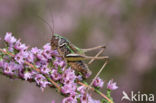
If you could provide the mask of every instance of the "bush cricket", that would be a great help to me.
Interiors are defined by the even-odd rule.
[[[54,29],[53,30],[52,28],[49,24],[49,23],[45,21],[45,20],[40,17],[39,17],[43,22],[47,24],[51,31],[52,32],[51,45],[52,50],[57,50],[62,57],[66,62],[68,64],[74,69],[82,74],[83,77],[86,78],[90,75],[91,75],[91,72],[89,68],[88,67],[89,64],[93,63],[94,60],[105,60],[104,64],[103,65],[96,75],[93,79],[89,86],[90,88],[97,77],[98,77],[106,65],[108,61],[109,57],[107,56],[99,56],[105,51],[103,50],[107,47],[105,45],[93,47],[94,48],[82,49],[79,48],[73,44],[67,39],[64,37],[57,34],[54,34]],[[98,49],[102,49],[93,57],[94,56],[87,56],[85,53],[96,50]],[[83,61],[85,60],[90,60],[87,64]],[[87,88],[86,90],[88,93],[89,88]],[[53,29],[54,27],[54,25],[53,24]]]
[[[87,49],[81,49],[76,46],[70,42],[70,41],[63,37],[57,34],[54,34],[52,37],[51,42],[51,46],[52,50],[57,50],[61,56],[65,59],[66,63],[68,63],[72,68],[81,73],[82,73],[83,77],[86,78],[90,75],[91,75],[91,72],[89,68],[88,69],[88,65],[83,61],[86,60],[91,60],[87,63],[90,64],[93,62],[93,61],[98,59],[105,60],[105,63],[104,64],[97,74],[94,78],[90,85],[90,87],[93,83],[94,79],[96,79],[102,71],[105,66],[106,65],[109,58],[108,56],[98,56],[104,52],[105,46],[103,45],[104,46],[99,46]],[[88,57],[85,53],[90,51],[97,50],[97,49],[101,49],[96,55],[95,57],[89,56]]]

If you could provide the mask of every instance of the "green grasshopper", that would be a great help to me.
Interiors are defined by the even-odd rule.
[[[63,37],[57,34],[54,34],[52,37],[51,42],[51,46],[52,50],[57,50],[62,57],[63,57],[67,64],[69,64],[72,68],[81,73],[84,78],[87,78],[90,74],[91,76],[91,72],[89,68],[88,69],[88,65],[83,61],[88,59],[91,60],[87,63],[90,64],[95,60],[98,59],[103,59],[107,61],[109,57],[107,56],[103,56],[99,57],[99,56],[104,50],[105,46],[99,46],[87,49],[81,49],[71,43],[70,41]],[[99,51],[95,57],[89,56],[88,56],[84,53],[95,50],[97,49],[101,49],[101,51]],[[97,77],[100,73],[97,73],[99,74],[95,77]],[[105,67],[100,68],[102,69]],[[101,72],[103,70],[99,71]]]

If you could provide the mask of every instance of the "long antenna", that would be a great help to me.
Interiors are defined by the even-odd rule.
[[[54,35],[54,24],[52,22],[53,26],[50,25],[46,20],[44,20],[43,18],[37,15],[36,15],[40,20],[43,21],[44,23],[48,25],[48,28],[49,28],[53,36]],[[53,20],[53,19],[52,19]],[[53,22],[53,21],[52,21]]]
[[[52,28],[53,30],[52,35],[54,35],[55,31],[55,27],[54,18],[53,14],[51,15],[52,19]]]

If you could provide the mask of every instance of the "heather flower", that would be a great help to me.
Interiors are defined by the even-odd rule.
[[[87,103],[88,102],[89,103],[88,99],[89,101],[89,95],[85,93],[81,95],[80,98],[81,103]]]
[[[38,86],[40,86],[43,91],[43,87],[44,88],[49,84],[51,83],[49,82],[48,82],[44,76],[40,74],[38,74],[35,76],[35,80]]]
[[[61,88],[61,92],[64,94],[72,93],[75,92],[77,84],[76,86],[76,83],[70,83],[72,84],[67,84],[62,87]]]
[[[16,42],[16,39],[13,35],[12,37],[12,33],[8,32],[7,32],[4,39],[8,44],[12,44]]]
[[[38,85],[40,85],[40,83],[42,83],[45,79],[45,77],[43,75],[39,74],[38,73],[35,77],[35,80]]]
[[[43,81],[42,82],[40,85],[41,88],[46,88],[47,85],[51,84],[51,83],[45,80]]]
[[[13,65],[10,64],[12,63],[4,63],[3,66],[3,70],[4,74],[9,75],[13,75],[14,73],[14,69]]]
[[[77,103],[77,100],[72,98],[73,97],[66,97],[68,98],[64,98],[62,102],[63,103]]]
[[[90,95],[85,93],[86,94],[82,94],[80,97],[80,99],[81,103],[102,103],[98,100],[94,100]]]
[[[62,78],[61,74],[60,74],[56,71],[58,70],[52,69],[51,78],[56,81],[61,79]]]
[[[55,101],[53,99],[51,103],[55,103]]]
[[[117,87],[116,82],[113,83],[113,80],[110,80],[107,85],[107,88],[110,90],[114,90],[118,89],[118,85]]]
[[[55,60],[54,63],[55,67],[61,67],[65,66],[65,62],[63,61],[59,61]]]
[[[104,81],[98,77],[97,77],[94,82],[93,85],[95,87],[97,87],[102,88],[104,84]]]
[[[28,52],[27,51],[28,55],[26,59],[28,62],[33,63],[34,63],[35,59],[36,59],[33,53],[29,51]]]
[[[26,80],[31,79],[32,78],[32,74],[30,72],[26,71],[24,74],[24,77],[22,77]]]
[[[51,48],[50,43],[48,43],[44,45],[43,48],[44,49],[43,54],[47,59],[51,59],[52,57],[52,52]]]
[[[70,97],[73,97],[71,98],[76,99],[80,97],[80,94],[76,92],[72,92],[71,94],[70,92]]]
[[[24,58],[23,54],[25,53],[21,53],[21,52],[17,54],[16,54],[14,58],[19,64],[23,64],[24,62]]]
[[[86,88],[87,87],[81,86],[80,85],[77,89],[77,91],[78,91],[82,94],[84,94],[86,91],[85,92]]]
[[[55,66],[56,67],[61,67],[65,66],[65,61],[62,60],[62,58],[58,57],[57,56],[53,63]]]
[[[50,70],[47,66],[48,65],[43,65],[41,68],[41,72],[44,74],[49,74]]]
[[[36,56],[37,56],[38,59],[44,62],[47,62],[48,60],[43,54],[43,50],[39,50]]]
[[[36,47],[35,47],[31,49],[31,52],[36,55],[36,54],[41,50]]]
[[[51,48],[50,43],[48,43],[44,45],[43,48],[44,50],[51,51]]]
[[[8,47],[8,51],[13,52],[14,50],[13,45],[11,45]]]
[[[78,75],[76,78],[78,79],[76,80],[82,81],[83,80],[82,75]]]
[[[41,68],[43,64],[44,66],[45,64],[45,62],[41,61],[36,61],[35,64],[37,68]]]
[[[28,47],[24,44],[21,43],[19,39],[15,44],[14,47],[15,49],[20,51],[28,49]]]
[[[73,83],[74,82],[76,78],[75,71],[70,68],[69,68],[65,70],[62,76],[63,83],[66,84]]]
[[[52,56],[59,56],[59,54],[57,50],[52,50],[51,53]]]

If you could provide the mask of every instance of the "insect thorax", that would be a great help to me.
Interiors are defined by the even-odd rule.
[[[79,51],[77,47],[73,45],[70,41],[63,37],[56,34],[52,37],[51,44],[53,50],[57,49],[60,53],[61,51],[61,53],[64,57],[69,54],[74,53],[78,53]]]

